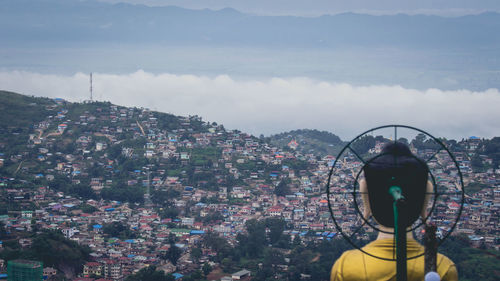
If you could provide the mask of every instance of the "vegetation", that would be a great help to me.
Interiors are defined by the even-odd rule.
[[[434,140],[432,138],[428,138],[425,134],[421,133],[420,132],[411,142],[411,144],[416,148],[420,150],[425,149],[439,149],[440,145]]]
[[[483,147],[482,148],[482,152],[489,157],[491,157],[493,161],[493,163],[495,167],[499,167],[500,165],[500,137],[495,137],[490,140],[486,140]]]
[[[182,250],[179,248],[173,243],[171,243],[169,248],[163,258],[169,260],[171,263],[175,265],[181,256],[182,254]]]
[[[116,237],[122,240],[137,238],[137,234],[127,227],[127,226],[120,222],[112,222],[114,223],[106,224],[103,226],[102,231],[106,234],[111,237]]]
[[[129,276],[124,280],[129,281],[172,281],[176,279],[170,274],[166,274],[162,271],[158,270],[157,271],[155,266],[149,266],[140,270],[140,271],[135,274]]]
[[[33,123],[41,121],[46,118],[47,115],[55,113],[47,109],[47,107],[55,104],[51,99],[45,98],[37,98],[5,91],[0,91],[0,113],[0,129],[4,130],[10,128],[15,128],[17,133],[26,132],[32,127]],[[17,118],[12,118],[14,116]]]
[[[367,153],[368,153],[369,149],[375,146],[376,141],[374,137],[369,135],[365,135],[356,140],[352,145],[352,147],[357,154],[361,156]]]
[[[441,253],[449,257],[456,265],[459,275],[460,281],[466,281],[481,280],[492,281],[497,280],[500,272],[500,264],[498,261],[500,258],[500,252],[496,250],[489,250],[473,248],[471,246],[468,237],[464,235],[459,235],[457,236],[450,236],[439,249]]]
[[[303,153],[312,153],[316,155],[325,155],[327,154],[336,155],[345,144],[338,136],[329,132],[316,130],[304,129],[299,130],[295,130],[270,136],[267,140],[272,144],[278,147],[286,147],[290,141],[294,140],[299,144],[297,150]]]
[[[75,242],[67,239],[58,231],[45,230],[38,234],[35,234],[28,238],[32,239],[32,244],[30,248],[21,248],[17,241],[13,240],[8,240],[4,242],[5,249],[0,252],[0,258],[5,260],[18,259],[38,260],[43,262],[45,266],[53,267],[65,273],[66,276],[75,276],[77,272],[81,272],[83,264],[89,260],[90,249],[79,245]]]
[[[274,193],[278,196],[285,196],[289,194],[290,194],[290,187],[289,189],[290,180],[288,179],[284,179],[280,181],[280,182],[275,188]]]

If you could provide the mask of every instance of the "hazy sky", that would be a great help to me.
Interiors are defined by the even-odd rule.
[[[268,15],[292,15],[315,16],[325,14],[334,14],[344,12],[357,12],[375,14],[391,14],[398,13],[421,14],[432,14],[452,16],[490,11],[500,11],[500,1],[496,0],[421,0],[419,1],[397,0],[288,0],[183,0],[100,0],[100,1],[113,3],[122,2],[151,5],[173,5],[187,8],[200,9],[206,8],[213,9],[218,9],[229,7],[246,12]]]
[[[143,107],[184,116],[197,114],[207,121],[214,121],[232,129],[237,129],[256,135],[263,134],[268,135],[303,128],[331,131],[347,141],[366,129],[387,124],[402,124],[418,127],[436,136],[459,139],[473,135],[489,138],[500,135],[500,110],[500,96],[498,48],[483,49],[476,55],[445,49],[434,52],[419,50],[406,50],[388,46],[378,51],[369,48],[356,51],[349,49],[322,50],[312,49],[271,51],[265,48],[246,50],[235,48],[215,48],[208,50],[201,46],[193,46],[165,49],[165,46],[127,49],[122,43],[84,48],[78,45],[58,48],[30,46],[24,48],[0,48],[0,89],[38,96],[59,97],[78,102],[88,97],[89,81],[88,72],[94,72],[94,95],[97,99],[121,105]],[[307,1],[285,0],[120,0],[125,2],[155,5],[173,5],[194,9],[231,7],[241,11],[267,15],[288,14],[312,16],[350,11],[377,14],[391,14],[399,12],[414,14],[435,14],[452,16],[489,11],[500,11],[500,0],[432,0],[412,1],[390,0],[311,0]],[[117,0],[99,0],[106,2],[120,2]]]
[[[266,135],[302,128],[326,130],[334,133],[347,140],[370,128],[388,124],[404,124],[423,129],[436,136],[459,139],[473,135],[489,138],[500,135],[499,119],[500,92],[497,88],[478,92],[466,90],[446,91],[436,89],[420,90],[409,89],[398,86],[355,86],[345,83],[333,83],[305,78],[277,78],[246,80],[239,80],[226,75],[214,77],[192,75],[154,74],[142,71],[132,73],[120,75],[94,73],[94,97],[121,105],[143,107],[184,116],[191,115],[202,116],[205,121],[221,123],[228,128],[241,130],[258,136],[261,132]],[[61,97],[71,101],[81,101],[88,96],[89,74],[79,73],[67,76],[15,71],[0,73],[0,83],[3,89],[41,96]]]

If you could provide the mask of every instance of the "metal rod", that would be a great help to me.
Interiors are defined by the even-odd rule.
[[[431,224],[427,224],[425,227],[424,243],[425,247],[425,275],[429,272],[437,272],[437,250],[436,229],[436,225]]]
[[[397,226],[396,239],[396,252],[397,272],[396,276],[398,281],[407,281],[407,244],[406,229],[403,218],[406,217],[405,211],[406,213],[405,203],[404,199],[400,199],[394,202],[395,210],[395,222]]]

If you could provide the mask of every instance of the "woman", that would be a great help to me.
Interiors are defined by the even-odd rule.
[[[360,181],[360,190],[364,206],[363,216],[367,220],[371,215],[378,224],[380,231],[377,239],[364,247],[364,251],[378,257],[389,259],[394,259],[395,255],[394,240],[393,234],[394,230],[393,199],[388,191],[391,186],[397,186],[401,188],[402,194],[406,200],[407,212],[406,217],[400,217],[406,227],[410,227],[420,216],[425,217],[426,213],[428,198],[425,194],[432,192],[432,185],[428,180],[428,169],[426,163],[413,155],[407,145],[399,142],[392,142],[385,146],[380,155],[373,158],[363,168],[365,179]],[[346,252],[333,264],[330,281],[371,280],[396,280],[396,262],[384,260],[370,256],[358,250],[351,250]],[[456,268],[452,261],[443,255],[438,254],[437,261],[437,272],[440,276],[442,281],[454,281],[458,280]],[[408,281],[424,281],[424,255],[407,261],[407,271]],[[424,247],[414,240],[412,233],[408,231],[407,238],[407,257],[420,256],[424,251]]]

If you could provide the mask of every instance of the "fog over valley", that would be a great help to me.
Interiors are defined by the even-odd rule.
[[[198,115],[209,121],[223,124],[228,128],[241,130],[256,135],[263,134],[267,135],[300,128],[311,128],[331,131],[346,140],[353,137],[365,129],[385,124],[399,123],[424,128],[440,136],[459,139],[473,135],[491,137],[500,135],[500,131],[497,121],[500,117],[498,106],[500,102],[500,93],[497,88],[481,91],[460,90],[446,91],[436,89],[418,90],[395,86],[374,85],[370,86],[355,86],[345,83],[334,83],[306,78],[236,79],[227,75],[212,77],[195,75],[155,74],[142,71],[126,74],[115,74],[93,73],[94,97],[98,100],[106,100],[119,105],[145,107],[158,111],[167,112],[179,115]],[[60,97],[73,101],[82,101],[89,98],[89,76],[85,73],[70,75],[43,74],[20,71],[0,72],[0,84],[6,89],[39,96]]]

